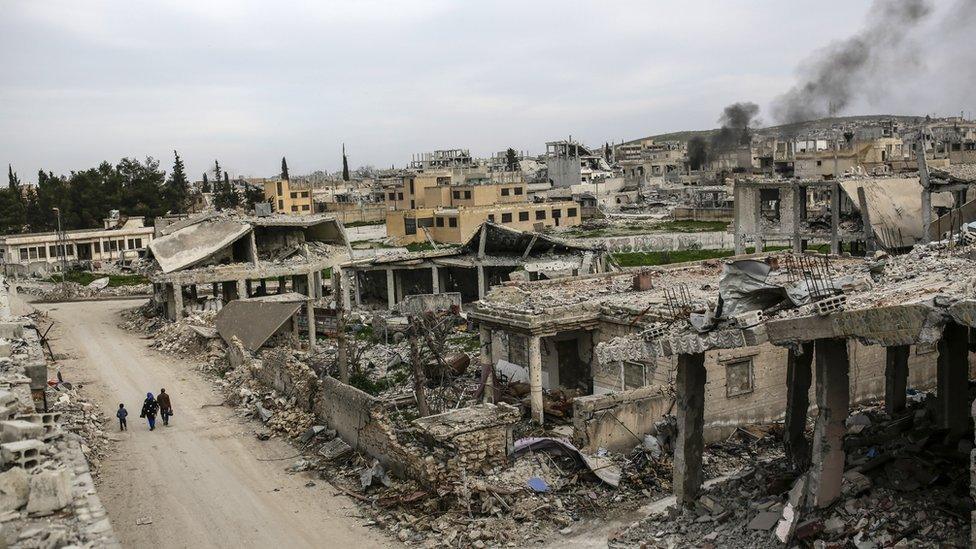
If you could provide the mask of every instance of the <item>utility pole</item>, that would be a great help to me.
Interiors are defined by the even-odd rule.
[[[61,265],[62,283],[63,290],[66,291],[66,276],[67,272],[65,242],[64,234],[62,230],[61,217],[60,209],[57,207],[51,208],[57,214],[57,243],[56,247],[59,257]]]

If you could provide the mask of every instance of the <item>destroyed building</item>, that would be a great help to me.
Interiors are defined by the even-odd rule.
[[[187,219],[167,226],[162,236],[151,243],[150,251],[159,269],[150,275],[157,302],[161,304],[167,317],[173,320],[180,319],[187,311],[218,310],[230,301],[293,292],[308,297],[306,312],[310,334],[315,326],[313,300],[322,298],[326,290],[325,285],[332,268],[349,259],[349,247],[343,226],[332,215],[316,214],[304,216],[242,216],[211,213]]]
[[[514,275],[529,280],[540,280],[604,272],[608,269],[607,259],[601,249],[572,243],[540,233],[519,231],[494,222],[485,222],[458,248],[390,255],[352,261],[341,266],[344,280],[348,280],[342,298],[348,308],[352,304],[359,306],[370,303],[384,304],[391,310],[407,296],[421,294],[459,293],[462,302],[469,303],[482,298],[490,287],[508,280]]]

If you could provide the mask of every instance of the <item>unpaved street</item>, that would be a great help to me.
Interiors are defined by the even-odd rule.
[[[37,305],[58,322],[51,334],[53,352],[70,356],[59,362],[65,380],[83,384],[105,414],[114,420],[116,407],[122,401],[129,410],[129,433],[118,433],[116,423],[109,430],[116,439],[115,454],[103,462],[98,489],[120,541],[126,547],[380,547],[392,545],[382,534],[365,527],[354,504],[324,481],[302,474],[289,474],[284,471],[295,459],[259,460],[291,457],[297,452],[279,439],[260,442],[253,435],[253,425],[240,421],[228,407],[202,405],[220,403],[222,398],[191,365],[147,349],[145,340],[118,328],[120,310],[138,305],[141,301],[106,301]],[[147,390],[156,394],[162,386],[172,395],[175,415],[172,426],[151,432],[138,414]],[[137,525],[146,517],[152,524]]]

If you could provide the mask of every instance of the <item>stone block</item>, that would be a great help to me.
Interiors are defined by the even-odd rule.
[[[0,337],[8,339],[23,339],[23,324],[12,322],[0,322]]]
[[[29,478],[28,474],[24,469],[15,467],[3,473],[0,473],[0,513],[4,513],[17,510],[27,504],[29,493]]]
[[[39,465],[40,453],[46,446],[43,442],[35,439],[0,444],[0,456],[2,456],[4,465],[16,465],[29,470]]]
[[[30,493],[27,508],[28,513],[42,515],[64,508],[72,501],[72,473],[64,469],[53,471],[43,471],[30,477]]]
[[[5,443],[21,441],[29,439],[39,439],[44,435],[45,431],[43,425],[37,424],[19,419],[0,421],[0,441]]]

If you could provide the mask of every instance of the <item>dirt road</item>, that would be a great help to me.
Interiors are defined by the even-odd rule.
[[[99,491],[120,541],[126,547],[386,547],[392,544],[378,532],[363,526],[354,503],[340,495],[326,482],[303,474],[287,474],[284,469],[295,460],[258,461],[292,456],[296,452],[281,440],[259,441],[253,436],[254,424],[240,421],[228,407],[202,405],[220,403],[222,398],[193,366],[147,349],[147,341],[118,328],[120,310],[138,305],[139,301],[106,301],[37,305],[58,323],[52,331],[53,352],[71,357],[58,362],[66,380],[85,384],[87,394],[95,398],[106,416],[114,419],[118,403],[123,402],[130,411],[128,433],[118,433],[114,423],[110,431],[117,440],[115,454],[102,463]],[[162,386],[172,395],[175,414],[173,425],[150,432],[138,415],[146,391],[157,393]],[[145,517],[153,523],[137,525]]]

